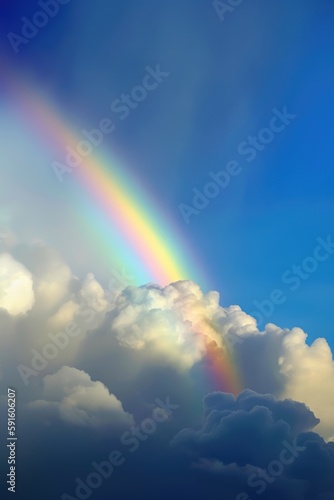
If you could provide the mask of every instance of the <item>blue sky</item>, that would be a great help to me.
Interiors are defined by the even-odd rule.
[[[15,55],[8,42],[4,50],[14,65],[27,72],[43,87],[75,126],[92,125],[107,113],[111,101],[141,80],[147,65],[159,65],[171,74],[162,85],[118,127],[108,146],[117,149],[130,167],[134,169],[163,208],[176,222],[203,262],[213,288],[221,291],[223,304],[238,303],[248,312],[253,311],[253,300],[265,300],[273,288],[281,288],[281,275],[287,269],[312,254],[317,236],[324,237],[331,233],[334,207],[332,195],[333,181],[331,133],[333,110],[332,92],[334,71],[328,60],[328,52],[333,43],[331,16],[333,7],[329,1],[266,2],[261,0],[242,3],[220,21],[211,2],[160,2],[146,1],[135,7],[132,2],[110,3],[99,0],[93,10],[89,1],[82,1],[78,10],[74,2],[64,5],[56,18]],[[333,341],[333,323],[331,317],[332,280],[334,261],[330,258],[273,312],[269,320],[288,327],[299,325],[310,334],[310,340],[322,334]],[[191,204],[193,188],[203,189],[209,178],[209,172],[223,170],[229,160],[238,160],[244,169],[200,214],[191,217],[190,224],[185,225],[178,207],[180,203]],[[237,150],[239,144],[268,125],[274,107],[281,110],[284,106],[297,118],[248,164]],[[19,17],[7,6],[10,16],[5,24],[18,32]],[[34,6],[21,3],[21,12],[28,17],[35,12]]]
[[[22,483],[33,498],[60,498],[64,490],[74,495],[76,477],[87,477],[93,460],[100,461],[119,443],[119,435],[133,424],[140,425],[151,415],[155,399],[177,401],[179,409],[135,455],[127,457],[126,466],[95,494],[103,500],[120,491],[125,498],[184,498],[183,485],[191,498],[217,499],[227,492],[232,500],[249,484],[247,474],[266,469],[281,451],[282,439],[305,444],[309,451],[270,486],[263,498],[294,500],[298,487],[301,500],[333,498],[334,367],[329,346],[334,349],[334,328],[332,310],[334,258],[330,242],[334,241],[333,101],[334,69],[332,62],[334,3],[330,0],[242,0],[222,16],[211,0],[71,0],[58,6],[56,15],[15,53],[7,34],[21,32],[25,18],[32,19],[43,1],[2,2],[0,20],[0,61],[4,60],[4,86],[0,75],[0,145],[2,153],[0,193],[0,397],[7,386],[18,387],[22,416]],[[16,108],[8,97],[7,69],[17,76],[22,89],[29,84],[76,131],[95,128],[102,118],[111,117],[117,125],[115,131],[104,138],[103,148],[126,166],[193,251],[207,279],[198,285],[180,282],[163,289],[145,284],[109,294],[105,292],[110,275],[100,247],[87,231],[79,210],[85,206],[85,193],[76,199],[75,176],[60,184],[51,167],[55,151],[20,118],[20,101]],[[142,83],[149,66],[167,73],[162,82],[123,120],[110,104]],[[34,367],[31,353],[44,352],[51,332],[69,345],[49,344],[58,354],[25,380],[17,366]],[[246,392],[237,399],[216,390],[238,393],[229,383],[238,375]],[[242,339],[232,354],[225,346],[226,331]],[[80,325],[82,335],[75,338],[65,333],[70,320]],[[96,322],[88,327],[78,311],[89,307]],[[229,170],[229,183],[224,187],[212,184],[213,178],[223,178]],[[219,388],[215,383],[215,355],[222,371]],[[30,482],[43,469],[43,482]],[[259,330],[243,311],[257,318]],[[68,444],[69,456],[64,459],[63,444]],[[309,334],[307,348],[302,330]],[[212,189],[216,195],[202,200]]]

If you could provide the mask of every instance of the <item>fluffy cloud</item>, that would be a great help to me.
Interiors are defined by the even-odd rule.
[[[209,345],[212,352],[221,353],[220,363],[231,358],[244,388],[271,393],[280,398],[292,398],[306,403],[321,420],[317,430],[328,440],[334,435],[334,365],[331,351],[325,339],[318,339],[309,347],[306,334],[300,328],[282,329],[275,325],[267,324],[264,331],[258,331],[255,319],[248,315],[237,305],[222,307],[219,303],[219,293],[214,291],[204,294],[196,284],[190,281],[181,281],[162,287],[151,284],[140,287],[128,287],[120,293],[111,295],[105,292],[93,275],[89,274],[81,281],[73,276],[68,267],[52,249],[40,244],[32,247],[19,247],[12,250],[18,260],[5,253],[0,259],[4,285],[0,303],[10,314],[28,313],[34,302],[33,282],[36,291],[33,314],[26,314],[25,323],[20,326],[22,330],[7,336],[2,352],[4,366],[8,365],[10,358],[30,368],[34,349],[43,355],[43,350],[50,341],[50,334],[61,337],[65,348],[54,348],[59,352],[55,359],[47,360],[46,369],[39,377],[52,373],[63,364],[82,368],[109,385],[117,376],[112,369],[105,367],[103,377],[95,359],[113,360],[115,366],[119,365],[119,355],[128,364],[117,386],[119,390],[125,389],[125,380],[129,383],[150,368],[160,364],[187,375],[206,361]],[[64,339],[65,328],[74,322],[81,332],[74,338]],[[5,317],[0,319],[7,333],[14,328]],[[161,379],[156,369],[156,384]],[[87,358],[88,352],[94,352],[93,357]],[[209,391],[214,388],[207,385]]]
[[[92,273],[89,273],[86,277],[80,290],[80,294],[83,298],[88,306],[93,308],[96,312],[102,312],[106,310],[109,304],[106,293],[102,287],[97,281]]]
[[[0,262],[3,286],[0,301],[2,308],[13,315],[28,313],[36,300],[34,310],[39,311],[38,315],[26,315],[24,344],[18,339],[23,337],[18,331],[16,348],[5,345],[13,353],[22,352],[29,362],[32,347],[40,351],[49,341],[48,332],[59,333],[73,321],[79,325],[82,334],[68,343],[68,347],[60,352],[58,358],[49,362],[50,368],[65,364],[80,363],[79,344],[84,349],[85,332],[90,329],[90,336],[94,344],[94,359],[109,352],[111,357],[115,351],[115,341],[126,351],[146,353],[142,358],[143,368],[151,361],[162,359],[170,366],[188,372],[204,360],[209,344],[229,355],[233,354],[235,367],[243,380],[244,386],[260,392],[269,392],[281,398],[288,397],[307,403],[320,419],[319,430],[328,440],[334,433],[333,415],[334,409],[334,366],[331,351],[325,339],[318,339],[309,347],[306,334],[300,328],[282,329],[269,323],[262,333],[257,329],[255,319],[243,312],[239,306],[222,307],[219,303],[219,295],[216,291],[203,294],[197,285],[190,281],[182,281],[163,287],[151,284],[140,287],[128,287],[113,298],[113,303],[92,274],[88,274],[82,283],[72,275],[68,267],[53,250],[40,244],[30,248],[21,248],[12,250],[21,263],[8,254],[2,254]],[[97,331],[105,320],[103,331]],[[11,329],[7,318],[6,329]],[[72,284],[76,283],[74,293]]]
[[[307,336],[300,328],[294,328],[283,340],[281,357],[279,359],[281,371],[286,377],[286,385],[283,392],[283,396],[286,395],[294,399],[305,402],[308,406],[314,409],[321,420],[321,433],[328,438],[333,437],[334,425],[334,364],[331,350],[325,339],[319,338],[310,346],[306,344]]]
[[[264,331],[258,331],[255,319],[243,312],[239,306],[223,307],[219,305],[219,295],[216,291],[204,295],[197,285],[188,280],[171,284],[164,288],[153,285],[147,285],[139,288],[129,287],[116,298],[110,321],[110,327],[120,344],[130,349],[151,353],[151,357],[162,356],[172,365],[188,370],[201,361],[205,356],[210,342],[229,357],[233,356],[235,368],[239,374],[244,386],[260,392],[269,392],[281,398],[291,398],[304,402],[314,410],[321,421],[319,429],[323,436],[329,439],[334,433],[334,365],[331,351],[325,339],[318,339],[311,346],[307,345],[307,336],[300,328],[282,329],[272,324],[267,324]]]
[[[50,311],[64,299],[68,292],[71,276],[72,276],[70,268],[64,263],[59,255],[51,248],[42,244],[34,245],[30,250],[30,254],[28,260],[30,267],[35,277],[36,301],[40,310]]]
[[[66,297],[66,301],[62,302],[51,317],[48,320],[49,327],[54,330],[59,330],[63,329],[72,322],[79,324],[82,329],[86,330],[88,326],[92,329],[96,328],[104,318],[105,314],[110,308],[109,295],[102,287],[95,278],[93,274],[89,273],[85,278],[82,284],[76,279],[76,293],[72,292],[69,297]]]
[[[307,334],[299,328],[282,329],[272,324],[267,324],[263,332],[257,331],[251,335],[239,333],[242,337],[242,343],[234,345],[238,369],[242,375],[245,386],[260,392],[269,392],[281,398],[290,398],[304,402],[313,410],[320,419],[318,430],[327,440],[333,436],[334,426],[333,414],[334,408],[334,366],[332,352],[326,340],[319,338],[312,345],[307,345]]]
[[[8,253],[4,253],[0,255],[0,307],[6,310],[10,314],[14,316],[25,313],[32,308],[35,300],[32,275],[21,263],[17,261]]]
[[[68,424],[95,428],[103,426],[111,428],[118,428],[131,425],[133,422],[132,416],[124,411],[122,404],[100,381],[92,381],[89,375],[83,371],[67,366],[63,366],[58,372],[52,375],[45,375],[43,382],[43,399],[34,401],[30,404],[30,408],[38,410],[43,413],[56,412],[62,421]]]
[[[195,499],[197,493],[211,500],[226,492],[240,493],[240,483],[254,496],[247,483],[250,474],[262,473],[282,450],[282,442],[298,439],[298,445],[308,448],[264,493],[272,500],[283,497],[289,500],[328,500],[334,487],[331,482],[333,443],[325,443],[334,436],[334,378],[332,353],[325,339],[318,339],[311,345],[307,345],[307,336],[300,328],[284,329],[270,323],[260,332],[255,320],[236,305],[221,307],[218,292],[203,293],[192,281],[182,281],[163,287],[152,284],[128,288],[109,295],[91,273],[78,279],[54,251],[42,245],[15,247],[0,260],[7,303],[4,308],[4,291],[1,296],[0,325],[4,335],[0,335],[0,360],[3,377],[2,386],[17,386],[23,406],[21,414],[26,436],[34,432],[35,443],[41,428],[51,433],[41,436],[39,453],[45,441],[55,444],[64,436],[89,440],[92,447],[101,434],[117,441],[120,429],[133,427],[134,419],[139,423],[149,415],[156,398],[167,398],[181,406],[168,424],[176,435],[171,458],[166,457],[166,470],[174,470],[175,485],[181,477],[189,485],[198,477],[214,476],[217,483],[196,483],[196,490],[189,490]],[[226,386],[234,368],[244,387],[250,389],[237,397],[220,393],[209,394],[205,399],[204,416],[200,410],[200,401],[204,395],[216,389],[210,374],[210,355],[217,355],[215,366]],[[165,431],[150,437],[156,458],[164,463],[159,440]],[[28,385],[24,383],[18,371],[19,365],[28,367]],[[15,301],[9,298],[15,288]],[[315,484],[325,485],[321,491]],[[2,393],[3,405],[7,396]],[[304,472],[311,469],[313,476]],[[136,467],[142,465],[139,458]],[[166,489],[166,497],[172,492]]]
[[[116,298],[110,325],[120,344],[136,350],[146,350],[162,354],[172,362],[178,364],[184,368],[189,369],[206,354],[208,344],[213,343],[223,349],[229,348],[232,343],[231,332],[236,336],[242,332],[250,333],[255,330],[255,320],[244,313],[238,307],[234,306],[225,309],[219,306],[219,294],[213,291],[204,295],[198,286],[190,281],[179,281],[163,288],[156,285],[148,285],[140,287],[128,287]]]
[[[231,394],[219,393],[210,394],[204,398],[204,423],[200,429],[184,429],[175,436],[171,444],[186,453],[189,465],[210,474],[220,477],[229,490],[230,498],[241,500],[250,500],[256,494],[261,494],[263,499],[290,498],[291,492],[296,495],[293,487],[298,484],[299,495],[303,492],[299,498],[307,499],[318,498],[322,495],[332,494],[334,485],[334,443],[326,443],[318,434],[309,431],[319,422],[313,413],[303,404],[290,400],[278,401],[270,395],[260,395],[248,389],[235,398]]]

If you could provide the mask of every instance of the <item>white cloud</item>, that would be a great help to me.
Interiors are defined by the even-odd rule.
[[[307,346],[307,336],[300,328],[284,329],[269,323],[261,333],[257,328],[255,319],[245,313],[236,305],[220,307],[218,292],[212,291],[205,295],[196,284],[190,281],[181,281],[162,287],[150,284],[140,287],[128,287],[111,300],[92,274],[88,274],[81,286],[78,280],[75,294],[71,292],[72,273],[53,250],[43,246],[22,249],[20,258],[27,268],[7,253],[0,255],[0,307],[9,313],[0,315],[2,329],[10,334],[0,337],[3,380],[12,379],[12,373],[20,363],[31,368],[34,349],[43,354],[44,346],[51,342],[49,332],[63,336],[64,328],[73,321],[79,329],[80,335],[70,338],[64,348],[59,348],[57,356],[47,361],[45,369],[30,378],[35,383],[48,373],[58,370],[60,365],[69,365],[53,375],[47,375],[44,381],[44,393],[34,405],[54,410],[63,420],[84,425],[106,422],[111,414],[124,418],[122,405],[101,382],[92,382],[87,374],[71,367],[83,368],[97,379],[107,381],[121,394],[127,394],[132,381],[138,383],[138,375],[156,369],[158,365],[171,367],[181,377],[207,354],[207,343],[228,350],[232,347],[225,339],[237,336],[238,340],[229,356],[234,368],[247,387],[261,393],[268,392],[280,398],[289,398],[306,403],[321,421],[317,429],[327,440],[334,436],[334,368],[332,352],[325,339],[317,339],[311,346]],[[37,314],[25,315],[24,321],[16,324],[12,316],[28,312],[33,306]],[[152,381],[156,391],[160,390],[161,376]],[[61,392],[57,400],[53,397],[55,385]],[[28,389],[23,393],[26,400],[32,400]],[[105,360],[105,365],[99,366],[99,359]]]
[[[133,424],[133,419],[131,415],[124,411],[122,404],[114,395],[110,393],[107,387],[100,381],[92,381],[89,375],[85,372],[69,366],[63,366],[58,372],[52,375],[45,375],[43,382],[43,399],[34,401],[30,405],[31,408],[36,409],[42,412],[53,411],[57,413],[62,421],[68,424],[94,428],[105,426],[112,428],[117,428]]]
[[[31,273],[19,262],[14,259],[9,253],[4,253],[0,255],[0,307],[6,310],[10,314],[14,316],[25,313],[33,307],[35,299],[33,288],[33,281]]]
[[[291,398],[295,400],[304,402],[314,411],[316,415],[321,421],[316,430],[329,440],[332,437],[334,429],[334,363],[331,350],[326,340],[322,338],[316,339],[310,347],[306,343],[307,335],[299,328],[295,328],[283,339],[282,350],[282,354],[279,361],[282,373],[287,376],[287,383],[285,387],[283,396]]]
[[[36,279],[36,297],[39,297],[37,302],[40,309],[49,311],[62,301],[68,293],[68,288],[71,277],[71,269],[57,257],[52,255],[50,258],[50,264],[43,274]]]
[[[179,281],[163,288],[156,285],[149,285],[141,287],[128,287],[116,299],[111,322],[111,330],[116,336],[121,345],[137,350],[144,350],[164,356],[173,364],[189,369],[194,363],[202,358],[205,352],[205,344],[207,340],[214,341],[222,346],[221,337],[206,321],[213,319],[216,314],[227,315],[218,304],[218,294],[213,291],[204,296],[199,287],[191,281]]]
[[[244,386],[256,390],[265,386],[264,392],[270,392],[281,398],[289,398],[306,403],[321,421],[317,429],[328,440],[334,433],[334,366],[332,353],[325,339],[318,339],[309,347],[306,342],[307,336],[300,328],[282,329],[272,324],[267,324],[263,333],[256,328],[256,320],[242,311],[240,307],[235,305],[224,308],[219,305],[219,293],[213,292],[204,295],[198,286],[190,281],[181,281],[162,288],[152,284],[138,288],[129,286],[116,300],[111,322],[111,329],[122,345],[134,350],[144,350],[152,356],[165,356],[170,364],[188,370],[206,354],[206,343],[214,341],[221,348],[230,349],[234,338],[239,340],[232,345],[235,369],[240,375],[244,374]]]
[[[92,273],[89,273],[86,277],[81,289],[80,294],[83,298],[88,306],[93,308],[96,312],[102,312],[106,310],[109,304],[107,299],[106,294],[102,287],[97,281]]]

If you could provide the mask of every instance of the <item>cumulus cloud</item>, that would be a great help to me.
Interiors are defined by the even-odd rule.
[[[105,311],[109,304],[106,293],[102,287],[95,278],[93,274],[89,273],[86,277],[80,290],[80,293],[87,305],[91,307],[98,312]]]
[[[117,428],[132,425],[133,419],[131,415],[124,411],[122,404],[114,395],[110,393],[107,387],[99,381],[93,381],[87,373],[72,367],[64,366],[58,370],[58,372],[52,375],[45,375],[43,382],[43,399],[34,401],[30,404],[30,408],[37,410],[43,413],[56,412],[62,421],[68,424],[94,428],[104,426],[111,428]]]
[[[85,278],[83,283],[76,282],[76,293],[72,292],[68,298],[58,306],[55,312],[48,320],[49,327],[58,331],[64,328],[72,322],[78,323],[83,330],[87,330],[88,325],[92,329],[96,328],[104,318],[105,314],[111,307],[108,294],[97,281],[91,272]]]
[[[181,407],[169,423],[177,434],[174,440],[175,463],[188,480],[192,473],[214,476],[220,485],[217,491],[213,486],[211,497],[203,490],[207,498],[216,498],[219,488],[239,495],[238,485],[247,483],[249,476],[266,470],[269,464],[282,450],[282,441],[293,442],[295,438],[308,449],[265,491],[271,500],[278,498],[313,500],[312,494],[298,495],[313,488],[320,500],[326,499],[334,487],[331,482],[333,444],[328,442],[334,437],[334,373],[332,353],[326,339],[318,339],[308,346],[307,336],[300,328],[284,329],[272,324],[259,331],[255,320],[237,305],[220,306],[218,292],[205,293],[192,281],[181,281],[162,287],[150,283],[140,287],[130,286],[117,293],[108,294],[91,272],[79,278],[74,275],[58,254],[44,245],[11,247],[12,256],[4,254],[0,258],[2,275],[0,325],[6,335],[0,335],[0,358],[3,387],[17,385],[23,406],[21,418],[26,422],[27,434],[32,427],[38,432],[40,422],[55,424],[49,427],[54,443],[64,434],[79,433],[84,441],[88,428],[100,431],[89,433],[93,441],[101,432],[117,440],[118,430],[134,426],[134,414],[137,423],[146,417],[156,398],[164,400],[167,396]],[[220,382],[229,384],[233,369],[240,377],[242,388],[252,389],[238,395],[213,393],[215,385],[210,377],[210,358],[216,355],[214,368],[220,373]],[[23,381],[17,368],[27,366],[27,380]],[[204,414],[200,410],[201,397],[211,392],[205,399]],[[312,478],[305,472],[309,467],[317,471]],[[174,464],[166,459],[166,471]],[[326,486],[321,490],[314,485],[318,482]],[[323,464],[323,471],[316,469],[317,463]]]
[[[272,324],[267,324],[264,331],[259,331],[254,318],[244,312],[236,305],[222,307],[219,303],[219,295],[216,291],[203,294],[198,286],[190,281],[181,281],[163,288],[155,285],[147,285],[139,288],[129,287],[116,298],[110,320],[110,329],[121,345],[133,350],[144,351],[152,356],[164,356],[170,364],[189,370],[205,357],[209,345],[213,345],[234,359],[234,367],[241,377],[243,386],[262,392],[269,392],[281,398],[291,398],[304,402],[314,410],[320,419],[319,430],[325,438],[329,439],[334,433],[334,367],[332,353],[326,339],[318,339],[311,346],[307,345],[307,336],[300,328],[284,329]]]
[[[205,422],[201,430],[186,429],[182,431],[174,438],[173,443],[193,450],[194,456],[198,454],[219,459],[226,463],[238,463],[242,465],[252,464],[258,466],[263,466],[280,451],[283,440],[290,438],[300,432],[312,429],[319,421],[312,412],[303,404],[287,400],[278,401],[271,395],[261,395],[249,390],[245,390],[236,399],[232,394],[220,393],[209,394],[204,399],[204,408]],[[242,443],[242,447],[238,446],[238,442]]]
[[[269,392],[281,398],[290,398],[304,402],[315,412],[320,419],[320,423],[317,429],[326,439],[330,439],[333,434],[334,428],[333,414],[334,408],[334,368],[332,352],[326,340],[319,338],[312,345],[307,345],[307,335],[301,328],[284,329],[272,324],[267,324],[263,332],[256,331],[251,334],[240,332],[242,343],[234,345],[238,369],[242,375],[245,386],[260,392]]]
[[[223,353],[218,362],[224,364],[225,360],[233,359],[233,368],[239,375],[242,386],[260,392],[268,392],[280,398],[291,398],[306,403],[321,420],[317,430],[328,440],[334,435],[334,367],[332,353],[325,339],[318,339],[309,347],[306,334],[299,328],[283,329],[269,323],[262,332],[258,330],[255,319],[236,305],[224,307],[219,304],[219,293],[214,291],[204,294],[196,283],[189,281],[181,281],[162,287],[152,284],[137,287],[131,286],[111,297],[90,272],[82,281],[74,276],[58,254],[47,246],[39,244],[31,247],[14,247],[12,251],[15,258],[6,253],[1,255],[2,292],[0,299],[1,307],[13,316],[25,312],[25,324],[13,326],[8,317],[0,317],[4,330],[13,332],[2,340],[2,362],[7,367],[10,362],[30,367],[36,350],[42,355],[50,341],[50,336],[59,338],[64,348],[56,347],[47,351],[58,351],[54,359],[47,359],[45,371],[37,375],[42,377],[64,364],[85,369],[108,383],[115,378],[114,369],[104,368],[105,376],[101,377],[96,359],[115,360],[115,366],[121,362],[114,358],[121,355],[128,365],[117,387],[121,390],[141,373],[160,364],[187,375],[207,360],[208,352]],[[66,338],[66,328],[74,323],[79,334],[72,338]],[[93,359],[87,360],[87,352],[94,352]],[[161,376],[156,376],[156,383],[161,382]],[[85,338],[89,331],[89,341]]]
[[[18,245],[12,249],[13,255],[21,261],[29,270],[34,277],[34,285],[36,300],[36,306],[38,310],[48,312],[58,305],[67,295],[72,274],[69,266],[65,264],[58,252],[51,247],[42,242],[38,242],[32,245]]]
[[[25,266],[16,260],[8,253],[4,253],[0,255],[0,307],[6,310],[10,314],[14,316],[25,313],[30,310],[33,306],[35,299],[33,287],[33,281],[31,273],[25,268]]]
[[[175,363],[186,369],[190,368],[205,355],[209,343],[213,342],[219,347],[226,349],[224,338],[227,339],[232,323],[236,334],[242,331],[252,331],[255,327],[255,321],[240,310],[235,307],[225,309],[219,306],[219,294],[213,291],[203,295],[198,285],[190,281],[180,281],[165,287],[150,284],[142,287],[128,287],[116,298],[110,325],[111,329],[121,344],[135,350],[147,350],[162,354]],[[250,321],[245,321],[246,316]]]
[[[323,435],[330,439],[333,435],[334,425],[334,364],[331,350],[327,342],[324,338],[320,338],[314,341],[310,346],[306,344],[307,336],[300,328],[294,328],[283,340],[282,351],[279,361],[281,371],[286,377],[286,384],[282,395],[287,395],[292,398],[304,402],[316,411],[321,420],[321,430]]]
[[[189,465],[210,474],[214,474],[229,482],[229,493],[241,500],[248,500],[260,493],[262,499],[289,498],[296,484],[301,487],[296,494],[303,499],[319,498],[323,495],[333,492],[334,480],[334,443],[327,443],[317,434],[311,431],[319,421],[306,405],[290,400],[277,401],[272,395],[261,395],[247,389],[236,398],[232,394],[220,393],[209,394],[204,399],[204,421],[200,429],[186,428],[179,432],[172,441],[171,445],[187,455]]]
[[[58,304],[67,294],[71,276],[70,268],[62,262],[61,258],[53,251],[47,247],[37,248],[35,258],[41,258],[42,260],[39,264],[39,272],[36,273],[36,294],[38,297],[38,303],[40,308],[43,309],[50,310]]]

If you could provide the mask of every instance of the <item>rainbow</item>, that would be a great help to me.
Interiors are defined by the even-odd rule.
[[[72,170],[72,174],[63,174],[63,180],[70,182],[75,178],[73,195],[76,201],[81,220],[87,231],[99,244],[99,248],[114,268],[126,267],[127,274],[133,277],[131,284],[140,285],[147,282],[154,282],[162,286],[179,280],[190,279],[204,286],[206,280],[197,259],[182,237],[178,228],[168,220],[168,217],[150,197],[133,173],[129,172],[116,157],[105,150],[103,144],[94,148],[93,152],[82,159],[81,164]],[[30,128],[33,127],[41,140],[55,151],[55,160],[64,165],[67,145],[75,151],[78,143],[85,138],[73,131],[64,118],[59,116],[55,106],[46,101],[28,86],[22,87],[15,83],[14,95],[15,105],[19,107],[20,116],[24,116]],[[54,175],[55,183],[59,184],[56,175]],[[13,82],[9,89],[13,94]],[[49,169],[53,173],[51,164]]]
[[[207,280],[197,260],[183,239],[176,225],[171,222],[155,200],[150,196],[135,175],[124,167],[119,159],[104,148],[102,144],[94,148],[91,154],[83,158],[81,163],[68,174],[64,174],[64,181],[70,182],[78,212],[78,216],[90,237],[94,238],[94,244],[99,244],[99,251],[109,265],[123,267],[134,279],[130,284],[141,285],[148,282],[154,282],[162,286],[179,280],[190,279],[199,284],[203,289],[207,284]],[[65,165],[66,145],[76,150],[78,142],[84,138],[78,134],[50,101],[44,98],[27,83],[19,85],[17,75],[10,76],[10,68],[6,67],[7,84],[5,93],[12,94],[12,102],[18,109],[19,114],[36,133],[39,140],[56,154],[54,160]],[[204,362],[209,373],[210,388],[225,390],[235,393],[240,391],[240,384],[226,349],[222,348],[211,342],[207,346],[207,355]],[[61,186],[55,175],[55,183]]]

